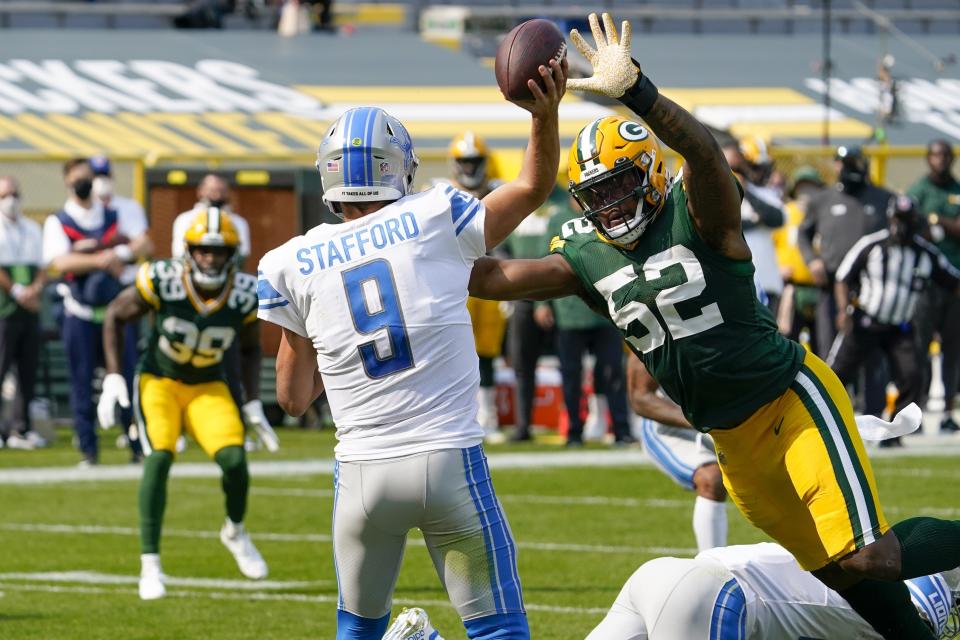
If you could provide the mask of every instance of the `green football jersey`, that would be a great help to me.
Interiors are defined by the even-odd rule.
[[[565,222],[560,236],[551,241],[551,250],[567,259],[594,304],[611,319],[669,397],[679,404],[690,423],[703,432],[735,427],[762,406],[787,390],[803,361],[803,347],[780,334],[770,312],[758,301],[754,280],[754,266],[750,260],[733,260],[719,255],[700,238],[687,211],[683,185],[678,178],[658,218],[651,222],[632,251],[601,240],[591,223],[583,218]]]
[[[137,275],[136,286],[141,296],[155,311],[147,346],[138,363],[138,371],[178,380],[187,384],[196,384],[225,379],[222,364],[223,355],[233,342],[242,326],[256,320],[257,307],[256,278],[252,275],[238,272],[214,300],[204,300],[195,288],[182,262],[178,260],[162,260],[142,265]]]

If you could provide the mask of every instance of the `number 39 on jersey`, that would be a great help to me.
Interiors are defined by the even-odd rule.
[[[143,265],[138,273],[136,285],[141,296],[155,311],[148,346],[139,366],[142,371],[176,379],[191,384],[221,379],[222,375],[220,367],[225,352],[235,340],[240,327],[256,320],[256,278],[249,274],[237,273],[220,294],[214,299],[206,300],[198,293],[182,263],[178,261],[165,260]]]

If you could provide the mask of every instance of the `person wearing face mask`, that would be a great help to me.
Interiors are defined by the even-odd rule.
[[[815,283],[820,289],[817,306],[815,351],[822,359],[828,356],[836,335],[835,320],[837,313],[833,291],[836,271],[844,257],[857,241],[864,236],[885,228],[886,224],[884,213],[894,193],[870,183],[867,160],[860,148],[840,146],[835,156],[836,183],[832,189],[826,189],[809,203],[798,237],[798,245]]]
[[[850,381],[872,352],[878,350],[886,353],[892,366],[893,378],[899,393],[894,411],[898,411],[915,401],[920,394],[921,366],[922,354],[915,339],[913,323],[919,298],[932,282],[951,296],[960,295],[960,271],[951,265],[939,249],[920,235],[923,227],[917,202],[908,196],[899,196],[890,201],[887,211],[887,228],[863,237],[845,256],[836,273],[835,294],[838,311],[836,321],[838,333],[837,344],[828,363],[843,383]]]
[[[32,429],[29,406],[33,398],[39,352],[40,334],[39,312],[45,272],[41,269],[41,228],[37,223],[23,216],[18,182],[13,176],[0,176],[0,382],[15,367],[17,378],[16,414],[20,421],[19,428],[8,431],[0,429],[0,436],[6,435],[5,445],[10,448],[29,449],[46,446],[46,441]],[[0,447],[5,441],[0,437]]]
[[[951,171],[954,159],[953,149],[947,140],[937,138],[928,144],[926,157],[929,172],[908,189],[907,193],[918,200],[921,213],[926,218],[930,228],[930,236],[954,267],[960,268],[960,183]],[[960,300],[935,289],[928,292],[918,303],[917,322],[918,339],[922,350],[926,352],[935,331],[939,334],[942,356],[942,374],[947,411],[941,424],[941,431],[954,432],[960,429],[950,415],[949,409],[960,385]],[[923,390],[929,389],[931,373],[927,366]]]
[[[204,176],[197,189],[198,201],[191,210],[180,213],[174,220],[172,233],[171,256],[175,258],[182,258],[184,254],[184,236],[192,220],[199,211],[205,210],[209,207],[214,207],[227,212],[238,232],[240,241],[240,247],[237,257],[238,265],[242,270],[244,262],[251,253],[251,243],[249,226],[246,220],[239,214],[231,210],[230,203],[231,192],[229,182],[223,177],[212,173]]]
[[[804,344],[812,344],[815,339],[814,323],[817,295],[817,291],[811,274],[798,247],[799,228],[811,200],[823,190],[824,186],[819,174],[814,167],[808,165],[797,168],[792,177],[792,187],[789,193],[791,199],[783,206],[786,216],[785,225],[771,234],[784,287],[780,303],[777,310],[777,322],[782,333],[788,337]],[[807,338],[801,341],[801,332],[807,331]]]
[[[95,426],[92,382],[95,368],[103,360],[101,328],[106,307],[122,288],[120,279],[125,268],[144,254],[145,244],[132,239],[142,235],[142,228],[112,207],[105,207],[93,194],[94,173],[87,159],[77,158],[65,163],[63,172],[68,197],[63,207],[45,220],[43,230],[42,260],[44,265],[63,275],[64,282],[56,288],[63,297],[64,316],[61,328],[69,368],[71,405],[83,466],[97,464],[99,455],[98,442]]]

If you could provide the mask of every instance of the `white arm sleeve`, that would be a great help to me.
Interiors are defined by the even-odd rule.
[[[42,264],[46,267],[56,258],[70,253],[70,242],[59,220],[55,215],[51,214],[45,219],[43,228],[42,241]]]
[[[250,256],[251,252],[251,241],[249,225],[245,218],[235,213],[230,213],[231,219],[237,229],[240,241],[240,252],[243,257]]]
[[[117,198],[114,207],[117,211],[118,215],[118,223],[119,231],[128,238],[134,239],[147,232],[148,226],[146,216],[143,207],[135,200],[127,198]]]
[[[282,266],[282,257],[279,253],[279,248],[267,253],[262,259],[258,267],[258,285],[257,289],[259,302],[258,315],[259,319],[276,324],[304,337],[308,337],[304,321],[294,303],[293,298],[285,280],[285,276]]]
[[[184,248],[183,244],[186,227],[189,222],[189,218],[193,210],[181,213],[175,218],[172,229],[171,240],[171,256],[174,258],[182,258],[184,253]]]
[[[450,205],[451,220],[460,249],[465,261],[471,264],[486,253],[486,244],[484,232],[485,220],[485,208],[482,202],[471,194],[448,185],[440,185],[436,188],[442,192]]]

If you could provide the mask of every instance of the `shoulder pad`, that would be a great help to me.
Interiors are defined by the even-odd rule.
[[[184,266],[181,260],[168,259],[156,261],[150,264],[148,275],[159,300],[169,302],[182,300],[186,298],[186,290],[183,283]]]

